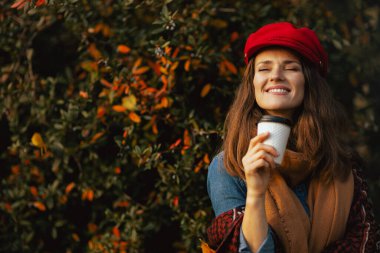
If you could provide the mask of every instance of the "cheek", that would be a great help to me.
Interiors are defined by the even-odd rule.
[[[255,91],[260,91],[262,86],[262,78],[261,78],[258,76],[256,74],[253,80],[253,86]]]

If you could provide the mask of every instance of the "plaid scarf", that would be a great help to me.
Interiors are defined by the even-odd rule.
[[[363,179],[359,166],[354,167],[358,169],[353,169],[354,185],[354,195],[348,219],[345,233],[343,238],[332,243],[323,250],[322,253],[373,253],[380,252],[380,230],[378,225],[376,224],[373,212],[373,207],[367,196],[368,189],[368,185]],[[207,230],[208,240],[210,247],[208,252],[227,253],[233,253],[238,252],[240,231],[241,226],[244,214],[244,207],[240,207],[228,211],[220,215],[214,219],[211,225]],[[272,229],[274,233],[275,251],[277,253],[285,251],[273,229]],[[202,249],[207,248],[209,245],[202,245]]]

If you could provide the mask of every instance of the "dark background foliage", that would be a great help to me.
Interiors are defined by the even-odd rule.
[[[12,1],[0,0],[0,151],[0,252],[199,252],[199,239],[205,238],[205,230],[213,216],[205,185],[208,164],[220,146],[223,122],[244,68],[242,54],[245,38],[259,27],[272,21],[289,21],[301,26],[307,25],[316,31],[329,54],[330,64],[328,81],[336,97],[345,107],[352,123],[349,127],[352,146],[358,151],[367,163],[365,171],[378,220],[380,211],[380,153],[379,138],[380,102],[379,66],[380,60],[379,5],[378,0],[314,1],[295,0],[247,1],[212,1],[204,0],[186,1],[120,0]]]

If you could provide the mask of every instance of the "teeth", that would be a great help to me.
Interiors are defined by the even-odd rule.
[[[289,92],[287,90],[283,89],[272,89],[268,90],[268,92],[275,93],[284,93]]]

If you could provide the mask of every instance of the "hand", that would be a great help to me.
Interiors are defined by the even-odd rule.
[[[270,175],[270,170],[276,167],[274,160],[278,155],[277,151],[273,147],[269,145],[263,144],[263,141],[269,137],[269,132],[258,135],[251,139],[247,152],[242,159],[243,166],[246,178],[247,188],[247,197],[262,198],[264,197],[268,186]]]

